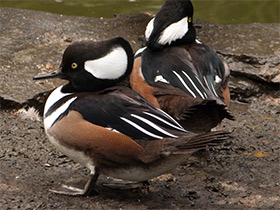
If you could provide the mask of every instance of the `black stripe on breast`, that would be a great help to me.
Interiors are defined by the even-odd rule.
[[[61,106],[66,102],[72,98],[77,96],[73,95],[72,93],[71,95],[67,95],[56,102],[48,109],[44,116],[45,118],[49,116],[50,115]]]

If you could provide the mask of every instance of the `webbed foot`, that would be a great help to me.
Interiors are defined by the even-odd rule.
[[[88,196],[97,195],[98,193],[98,192],[94,190],[95,186],[95,184],[99,175],[99,174],[92,174],[91,173],[90,178],[85,185],[84,188],[81,188],[68,185],[63,184],[58,187],[55,189],[48,190],[57,194],[67,195],[76,196]]]

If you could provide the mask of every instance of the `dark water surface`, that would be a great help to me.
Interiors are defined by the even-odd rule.
[[[10,7],[35,10],[67,15],[97,17],[105,17],[109,18],[114,16],[114,14],[123,14],[132,13],[149,12],[156,13],[164,1],[162,0],[0,0],[0,7]],[[195,8],[195,18],[214,23],[226,24],[249,23],[257,22],[262,23],[271,23],[280,22],[280,0],[198,0],[192,0]]]

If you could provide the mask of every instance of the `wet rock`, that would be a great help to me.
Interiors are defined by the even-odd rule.
[[[262,56],[266,57],[278,54],[279,57],[280,50],[279,23],[265,24],[258,23],[248,24],[221,25],[198,21],[197,20],[196,25],[199,26],[197,30],[198,38],[202,41],[206,43],[210,46],[221,52],[230,54],[241,55]]]
[[[225,57],[229,65],[231,70],[231,74],[234,76],[242,76],[258,82],[270,83],[275,84],[280,84],[280,54],[277,54],[264,57],[263,56],[257,57],[245,55],[244,54],[240,55],[235,55],[225,54],[219,53]]]
[[[241,102],[249,103],[255,97],[259,97],[262,95],[266,93],[271,93],[272,95],[272,92],[275,97],[279,97],[276,95],[278,95],[276,91],[278,85],[270,85],[258,82],[255,81],[250,79],[246,76],[232,74],[234,75],[230,77],[229,86],[229,87],[231,91],[231,99],[234,100]]]
[[[230,67],[232,74],[248,78],[255,81],[278,84],[280,83],[280,41],[279,30],[280,24],[277,23],[273,24],[262,24],[258,23],[250,24],[222,25],[208,23],[204,23],[199,21],[196,23],[198,27],[197,33],[202,42],[214,48],[220,55],[226,59]]]
[[[37,94],[44,91],[52,89],[64,83],[58,80],[32,81],[33,76],[44,70],[45,71],[58,67],[60,61],[64,50],[70,43],[77,40],[88,39],[98,40],[121,36],[129,40],[134,50],[140,48],[139,39],[144,33],[145,26],[151,16],[146,15],[128,15],[118,16],[113,19],[101,19],[81,17],[72,17],[33,11],[7,8],[0,8],[0,23],[1,27],[0,36],[1,36],[0,43],[0,79],[0,96],[4,99],[10,100],[19,103],[23,103]]]
[[[135,52],[143,44],[145,27],[151,16],[147,14],[127,15],[118,16],[112,19],[104,19],[66,16],[33,11],[7,8],[0,8],[0,22],[1,26],[0,37],[0,61],[2,65],[0,67],[0,108],[7,108],[29,103],[33,106],[37,104],[41,110],[41,102],[45,100],[43,93],[39,99],[37,94],[49,91],[65,82],[54,80],[32,81],[33,76],[39,73],[49,71],[58,67],[64,49],[73,41],[85,39],[101,40],[118,36],[122,36],[130,42]],[[204,43],[218,51],[218,53],[228,61],[233,77],[231,82],[232,92],[235,98],[245,98],[253,96],[261,95],[266,88],[261,87],[273,84],[271,90],[277,90],[280,79],[280,60],[279,56],[280,42],[279,31],[278,33],[279,24],[257,24],[235,25],[219,25],[196,21],[198,38]]]
[[[230,86],[236,97],[254,98],[249,103],[232,103],[229,107],[236,119],[235,121],[224,120],[219,128],[233,131],[228,142],[218,147],[209,148],[204,151],[199,151],[190,161],[183,164],[169,175],[162,176],[151,180],[148,190],[113,190],[101,186],[103,180],[107,177],[101,177],[97,187],[99,195],[88,198],[63,196],[53,194],[48,190],[70,179],[86,179],[89,173],[85,168],[79,166],[57,151],[45,135],[42,122],[25,119],[13,114],[8,108],[25,104],[43,104],[50,90],[59,83],[52,80],[33,83],[32,76],[43,69],[50,70],[56,67],[60,60],[63,49],[72,41],[85,38],[102,39],[120,33],[132,42],[134,50],[140,45],[138,38],[144,29],[137,29],[137,25],[145,25],[149,16],[123,16],[111,20],[102,20],[87,18],[69,17],[29,11],[0,8],[1,37],[0,42],[0,80],[1,84],[0,93],[0,198],[0,209],[13,209],[17,208],[32,209],[173,209],[280,209],[279,188],[280,142],[279,136],[280,112],[280,90],[278,99],[267,94],[259,97],[261,91],[269,91],[275,88],[261,79],[253,78],[245,73],[232,74]],[[244,42],[230,41],[234,35],[242,37],[241,31],[229,33],[229,39],[225,40],[224,30],[235,29],[235,26],[226,26],[202,23],[200,31],[201,40],[218,50],[234,64],[239,58],[242,65],[254,66],[258,65],[263,66],[267,63],[277,64],[269,61],[273,56],[273,48],[266,47],[260,48],[258,53],[250,53]],[[269,34],[271,25],[256,24],[267,29]],[[124,30],[126,23],[131,23],[131,28]],[[243,29],[250,31],[250,25],[244,25]],[[266,37],[257,31],[251,31],[261,37]],[[269,38],[264,38],[264,43],[270,43]],[[230,50],[234,46],[241,51]],[[104,21],[104,25],[98,22]],[[134,33],[139,34],[132,37]]]

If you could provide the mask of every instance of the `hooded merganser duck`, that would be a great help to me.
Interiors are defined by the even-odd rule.
[[[224,118],[233,119],[233,116],[226,110],[230,100],[230,95],[228,86],[229,68],[212,49],[196,40],[196,32],[193,23],[193,6],[190,0],[166,0],[165,3],[155,16],[147,25],[145,33],[146,41],[146,46],[136,52],[133,70],[130,79],[132,89],[139,93],[155,106],[160,108],[176,119],[186,129],[195,132],[199,132],[208,131],[219,124]]]
[[[57,149],[73,160],[88,168],[91,174],[89,180],[82,189],[64,185],[60,190],[51,190],[56,193],[75,195],[89,195],[94,193],[95,182],[100,174],[124,180],[141,182],[168,172],[187,159],[192,153],[209,145],[215,145],[225,139],[227,133],[223,131],[212,132],[203,134],[195,134],[184,129],[169,115],[152,105],[137,93],[128,87],[115,85],[131,73],[133,65],[133,54],[130,44],[121,37],[99,42],[91,41],[84,41],[76,42],[68,46],[63,55],[62,61],[59,69],[49,74],[34,76],[35,80],[47,78],[56,78],[67,79],[69,83],[56,88],[47,99],[44,110],[44,125],[47,136]]]

